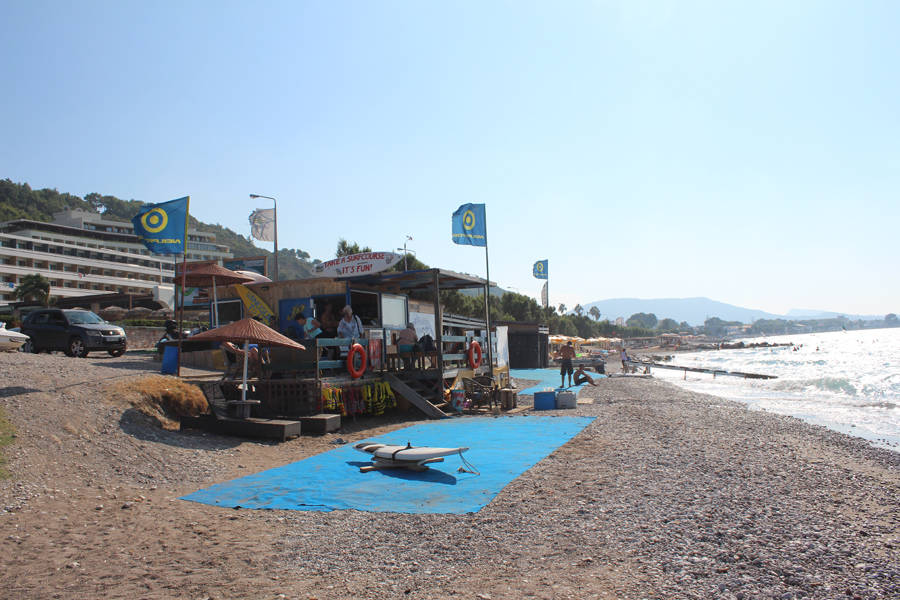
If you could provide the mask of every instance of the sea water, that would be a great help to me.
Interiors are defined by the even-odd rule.
[[[671,363],[675,365],[775,375],[777,380],[761,380],[687,372],[686,380],[683,372],[661,369],[653,369],[653,375],[690,390],[735,400],[755,408],[793,416],[845,433],[863,438],[876,445],[900,452],[900,328],[857,331],[849,331],[744,339],[745,343],[761,342],[793,344],[774,348],[707,351],[675,355]]]

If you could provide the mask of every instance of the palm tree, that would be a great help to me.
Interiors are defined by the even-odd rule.
[[[31,274],[23,276],[14,292],[16,298],[23,301],[36,300],[45,306],[49,306],[50,294],[50,280],[39,274]]]
[[[582,314],[584,311],[583,307],[579,304],[577,304],[573,310],[578,316],[582,316]]]
[[[559,313],[562,315],[564,315],[565,314],[567,309],[566,305],[561,303],[558,308]]]
[[[592,306],[589,311],[589,313],[595,320],[599,321],[601,314],[599,310],[596,306]]]

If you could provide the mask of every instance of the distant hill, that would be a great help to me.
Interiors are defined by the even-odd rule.
[[[679,322],[685,321],[692,325],[702,325],[707,318],[716,317],[726,321],[738,321],[749,324],[758,319],[775,319],[784,317],[760,310],[750,309],[712,300],[704,297],[694,298],[645,299],[631,298],[620,298],[597,301],[582,305],[586,313],[595,305],[601,313],[601,318],[607,318],[612,321],[619,317],[627,318],[636,313],[654,313],[658,319],[671,318]]]
[[[717,317],[726,321],[738,321],[742,323],[750,324],[759,319],[807,320],[836,318],[842,316],[852,320],[882,320],[885,315],[861,315],[809,309],[792,309],[785,315],[779,315],[759,310],[746,308],[717,301],[702,297],[691,298],[649,299],[625,298],[609,299],[583,304],[586,315],[592,306],[597,306],[601,314],[601,319],[605,318],[613,321],[618,317],[628,318],[635,313],[654,313],[658,319],[671,318],[679,322],[685,321],[691,325],[702,325],[707,318]]]

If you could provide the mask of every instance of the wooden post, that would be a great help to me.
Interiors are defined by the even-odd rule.
[[[435,341],[437,349],[437,365],[439,373],[439,382],[441,395],[443,394],[444,376],[444,365],[442,335],[442,318],[440,302],[439,269],[432,269],[433,274],[435,323]]]

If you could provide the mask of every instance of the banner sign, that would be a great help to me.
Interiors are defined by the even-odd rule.
[[[548,289],[548,285],[549,284],[545,283],[542,288],[541,293],[541,299],[543,308],[549,308]]]
[[[243,257],[223,260],[223,266],[228,269],[234,271],[250,271],[258,273],[263,276],[267,276],[267,257],[263,256],[255,257]]]
[[[184,254],[189,204],[189,196],[158,204],[145,204],[132,219],[135,234],[150,251],[157,254]]]
[[[486,230],[485,204],[463,204],[452,214],[452,241],[457,244],[479,246],[483,247],[487,246]]]
[[[548,279],[548,259],[535,262],[533,268],[533,277],[540,279]]]
[[[367,252],[340,257],[332,260],[317,264],[314,269],[317,275],[325,277],[350,277],[367,275],[384,271],[400,261],[403,256],[390,252]]]

